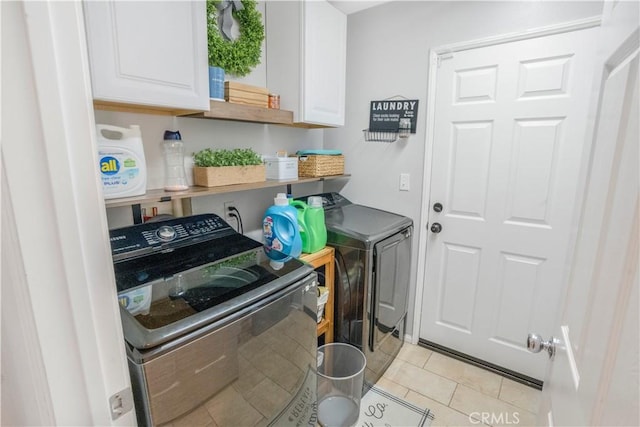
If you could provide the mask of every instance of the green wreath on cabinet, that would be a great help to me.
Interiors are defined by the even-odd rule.
[[[207,0],[207,24],[209,65],[222,68],[227,73],[241,77],[247,75],[256,65],[260,64],[261,48],[265,36],[261,13],[256,8],[257,2],[253,0]],[[231,22],[231,15],[239,23],[239,37],[233,41],[230,34]],[[218,15],[222,15],[222,23],[218,23]]]

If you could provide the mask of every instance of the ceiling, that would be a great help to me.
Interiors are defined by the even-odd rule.
[[[346,14],[350,14],[381,4],[388,2],[389,0],[376,1],[364,0],[329,0],[329,4],[330,3],[340,10]]]

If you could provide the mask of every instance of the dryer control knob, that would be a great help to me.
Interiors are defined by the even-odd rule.
[[[176,235],[176,232],[174,228],[170,226],[162,226],[157,230],[156,234],[159,239],[166,242],[175,239]]]

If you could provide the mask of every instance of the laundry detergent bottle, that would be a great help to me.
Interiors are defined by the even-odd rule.
[[[110,125],[96,124],[97,134],[98,158],[100,175],[103,188],[103,195],[105,199],[143,195],[146,191],[147,173],[140,127],[132,124],[129,128],[124,128]]]
[[[272,260],[270,264],[276,270],[283,267],[285,261],[287,261],[292,258],[296,258],[300,256],[302,247],[302,243],[297,218],[297,212],[295,207],[289,205],[289,201],[285,193],[278,193],[274,201],[274,205],[268,208],[263,217],[263,233],[265,253]]]
[[[297,214],[297,218],[302,245],[302,252],[307,253],[311,253],[310,248],[310,242],[308,230],[308,227],[306,223],[306,214],[309,207],[305,202],[295,200],[291,200],[289,204],[296,209]]]
[[[307,253],[314,253],[325,247],[327,240],[327,232],[325,223],[324,210],[322,206],[322,197],[312,196],[308,198],[307,203],[297,200],[290,203],[297,209],[302,245],[302,252]]]
[[[306,209],[305,218],[306,231],[308,236],[308,253],[314,253],[324,248],[327,242],[327,231],[325,221],[325,215],[322,201],[322,197],[316,196],[310,196],[307,201],[308,208]]]

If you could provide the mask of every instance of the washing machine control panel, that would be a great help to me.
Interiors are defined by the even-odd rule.
[[[345,204],[350,204],[350,202],[345,198],[338,193],[326,193],[327,197],[323,197],[323,206],[333,207],[336,206],[341,206]]]
[[[322,197],[323,207],[325,210],[343,206],[351,204],[351,202],[340,194],[336,192],[328,192],[330,193],[325,193],[313,195],[313,196]],[[300,200],[306,202],[310,196],[305,196],[300,198],[296,198],[296,200]]]
[[[222,218],[214,214],[204,214],[172,219],[160,222],[139,224],[135,226],[116,229],[110,231],[110,239],[113,256],[125,257],[129,254],[137,256],[140,252],[153,251],[160,249],[169,249],[173,246],[181,246],[187,243],[191,244],[203,240],[209,240],[234,231]]]

